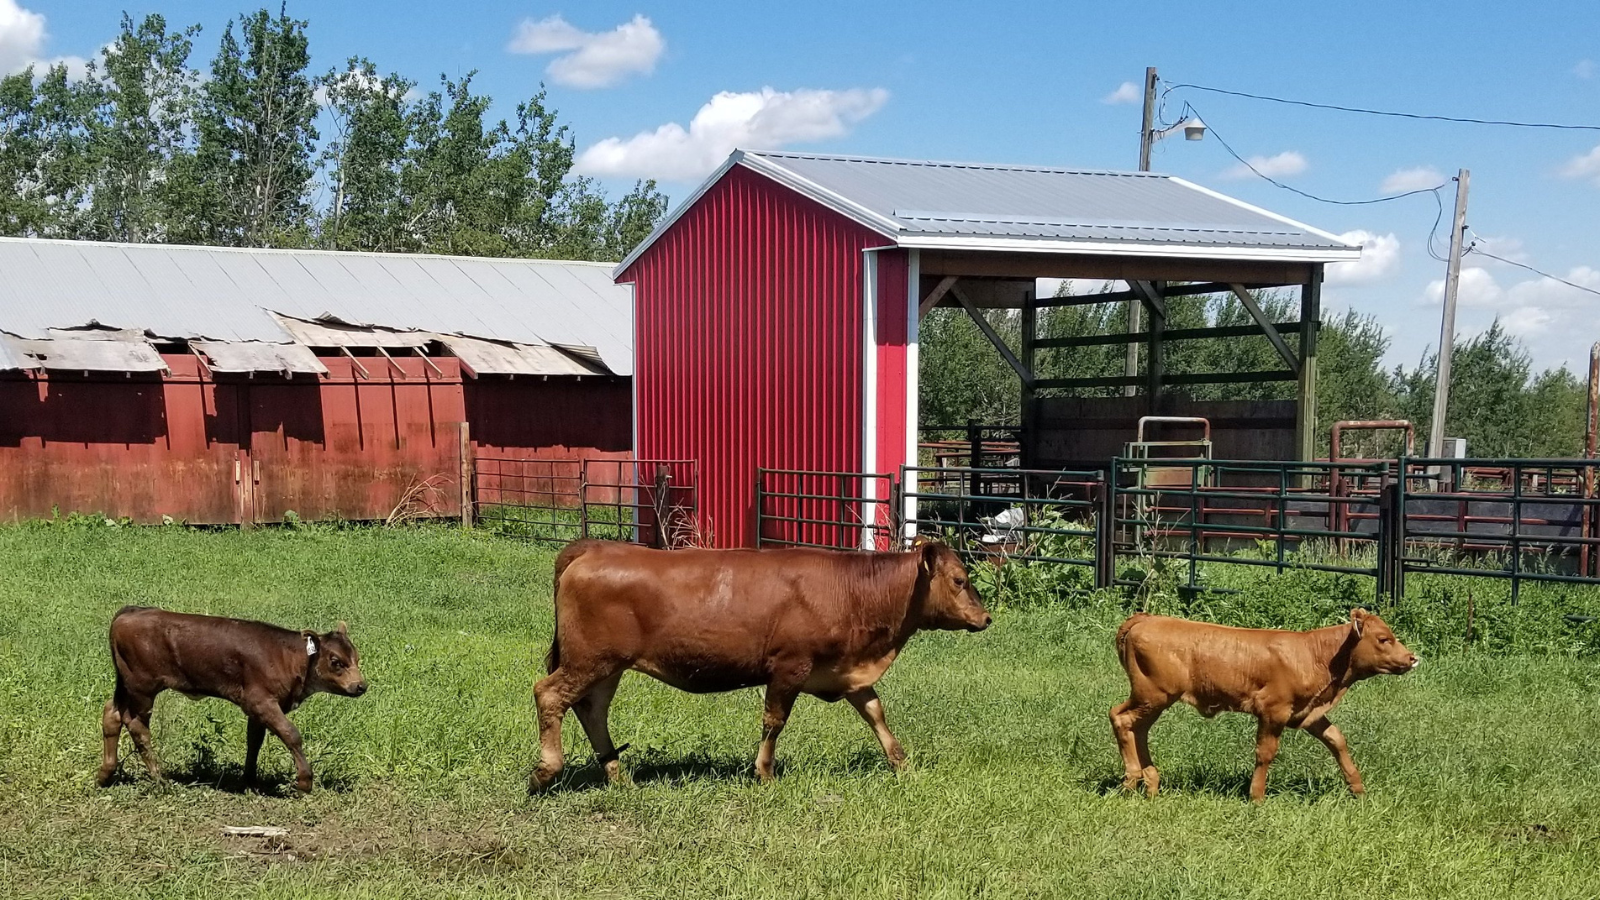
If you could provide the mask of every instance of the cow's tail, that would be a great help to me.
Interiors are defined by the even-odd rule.
[[[1121,624],[1115,635],[1115,644],[1118,657],[1126,670],[1130,661],[1130,654],[1128,638],[1128,634],[1135,625],[1149,617],[1149,613],[1139,612],[1131,616]]]
[[[554,567],[552,592],[553,606],[553,630],[551,647],[546,657],[546,665],[547,673],[554,673],[560,664],[559,620],[561,579],[563,574],[569,565],[589,549],[589,541],[581,540],[568,545],[562,550],[556,559]]]

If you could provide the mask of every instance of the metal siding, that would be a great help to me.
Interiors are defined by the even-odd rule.
[[[1163,174],[835,156],[793,152],[746,151],[744,158],[754,165],[770,167],[816,187],[870,215],[894,224],[903,238],[915,235],[954,235],[1149,244],[1218,248],[1260,248],[1322,250],[1350,247],[1311,227],[1262,211]]]
[[[0,238],[0,332],[41,339],[49,328],[81,326],[93,322],[168,338],[281,343],[290,339],[269,312],[307,319],[330,315],[344,321],[402,330],[413,329],[535,345],[556,344],[596,348],[608,369],[619,375],[632,374],[631,292],[611,282],[609,265],[567,261],[486,259],[416,255],[234,249]]]
[[[750,171],[735,166],[619,277],[635,284],[638,452],[641,457],[698,459],[701,521],[717,547],[747,546],[753,542],[755,470],[757,466],[854,472],[861,466],[862,317],[862,250],[883,243],[878,235]]]

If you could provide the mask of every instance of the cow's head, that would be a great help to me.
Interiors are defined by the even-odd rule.
[[[919,626],[936,629],[980,631],[988,627],[992,621],[957,554],[946,545],[936,542],[927,542],[915,547],[913,551],[920,556],[917,592],[920,603]]]
[[[369,686],[359,667],[359,654],[349,638],[346,623],[341,620],[334,631],[319,634],[306,630],[303,635],[310,664],[307,693],[322,691],[354,697],[364,694]]]
[[[1352,609],[1350,626],[1355,645],[1351,655],[1351,666],[1358,677],[1382,674],[1402,674],[1416,667],[1420,662],[1417,656],[1405,647],[1381,618],[1360,608]]]

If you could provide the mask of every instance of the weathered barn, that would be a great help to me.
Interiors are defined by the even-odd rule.
[[[277,522],[292,512],[301,518],[381,519],[406,502],[422,515],[457,515],[461,509],[463,456],[500,460],[626,458],[631,454],[632,292],[612,282],[607,264],[382,254],[237,249],[0,239],[0,518],[15,519],[81,511],[148,522],[168,518],[195,523]]]
[[[1323,265],[1358,258],[1360,249],[1321,231],[1167,175],[737,151],[614,272],[617,282],[634,285],[636,334],[636,450],[641,458],[698,460],[701,524],[720,546],[748,545],[756,537],[755,482],[758,467],[850,473],[890,473],[917,460],[918,324],[934,305],[1020,309],[1024,346],[1007,349],[991,331],[990,338],[1016,371],[1023,396],[1023,462],[1056,466],[1098,456],[1132,438],[1137,417],[1148,413],[1212,415],[1214,440],[1237,455],[1309,457],[1314,427],[1315,346]],[[1241,331],[1267,335],[1283,358],[1283,369],[1248,375],[1249,380],[1297,380],[1300,400],[1253,408],[1205,409],[1172,388],[1240,380],[1238,373],[1164,373],[1163,350],[1171,341],[1226,336],[1240,327],[1165,333],[1165,298],[1214,292],[1241,296],[1257,322]],[[1128,390],[1127,397],[1051,396],[1090,384],[1034,378],[1035,354],[1072,346],[1036,338],[1038,308],[1122,299],[1149,317],[1149,326],[1096,341],[1145,349],[1122,377],[1084,380]],[[1088,298],[1035,297],[1037,277],[1109,279],[1124,282],[1127,290]],[[1302,292],[1298,321],[1268,322],[1247,292],[1286,285]],[[863,500],[883,483],[868,479]]]

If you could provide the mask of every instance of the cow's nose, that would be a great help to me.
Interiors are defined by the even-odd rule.
[[[352,691],[354,696],[360,696],[367,692],[368,688],[368,682],[362,681],[353,687]]]

